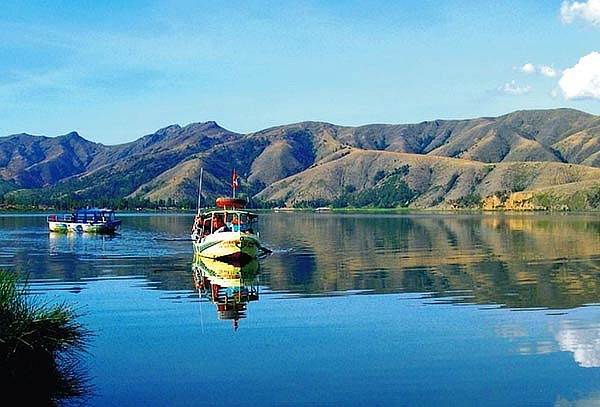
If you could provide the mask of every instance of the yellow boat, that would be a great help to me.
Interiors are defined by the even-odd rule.
[[[246,205],[246,200],[239,198],[229,198],[221,197],[216,200],[216,205],[218,209],[199,214],[195,218],[191,236],[195,254],[203,257],[222,260],[251,259],[256,258],[267,250],[262,247],[257,229],[258,225],[258,215],[241,209]]]

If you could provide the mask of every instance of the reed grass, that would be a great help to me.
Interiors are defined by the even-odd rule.
[[[12,273],[0,270],[0,386],[6,390],[2,393],[6,400],[11,400],[7,395],[11,395],[24,405],[57,406],[76,400],[83,400],[91,389],[84,371],[81,367],[81,355],[86,352],[88,339],[92,333],[78,321],[79,316],[72,307],[65,304],[45,304],[27,293],[27,284],[20,284],[16,276]]]

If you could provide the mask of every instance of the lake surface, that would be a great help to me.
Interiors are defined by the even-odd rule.
[[[195,261],[188,235],[193,215],[122,215],[122,235],[114,237],[48,233],[44,216],[0,216],[0,267],[28,275],[33,292],[44,301],[72,303],[83,315],[80,319],[95,333],[84,364],[95,389],[88,406],[291,406],[314,405],[341,406],[575,406],[600,405],[600,215],[546,214],[428,214],[384,215],[289,213],[264,213],[259,220],[262,240],[274,254],[242,269]]]

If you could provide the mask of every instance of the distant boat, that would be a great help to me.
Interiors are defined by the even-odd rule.
[[[80,232],[106,234],[116,233],[121,224],[121,220],[116,219],[115,210],[103,208],[105,209],[92,208],[94,209],[80,209],[71,214],[57,215],[52,215],[47,217],[48,227],[51,232]]]
[[[212,210],[196,215],[191,235],[195,254],[208,258],[224,260],[252,259],[269,250],[262,247],[257,229],[258,225],[258,215],[242,209],[248,203],[242,198],[221,197],[216,199],[217,210]]]
[[[277,212],[290,212],[299,210],[298,208],[282,207],[276,207],[272,209],[274,210],[272,211]]]
[[[315,212],[330,212],[332,210],[331,207],[319,207],[315,209]]]

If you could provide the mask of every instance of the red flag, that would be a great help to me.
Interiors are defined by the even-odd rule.
[[[234,167],[232,178],[232,186],[233,190],[239,189],[238,188],[238,179],[235,168]]]

